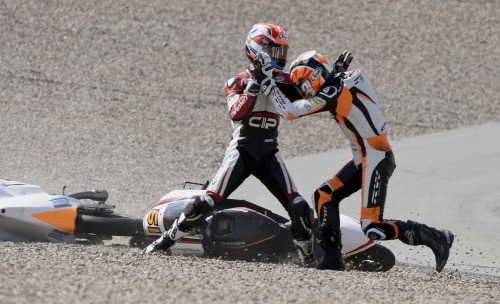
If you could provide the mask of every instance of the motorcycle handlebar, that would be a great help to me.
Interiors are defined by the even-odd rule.
[[[107,200],[109,196],[108,192],[105,190],[92,190],[88,191],[85,191],[74,193],[67,196],[80,200],[83,199],[89,199],[95,201],[103,202]]]

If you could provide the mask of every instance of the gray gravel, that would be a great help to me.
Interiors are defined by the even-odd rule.
[[[353,64],[366,72],[383,102],[383,111],[390,128],[390,138],[395,139],[500,120],[500,102],[497,96],[500,61],[500,2],[495,0],[455,1],[327,1],[261,1],[243,2],[207,1],[0,1],[0,149],[2,156],[0,177],[38,184],[47,191],[60,193],[65,184],[70,192],[93,188],[107,188],[119,213],[142,216],[154,202],[171,189],[180,187],[184,180],[211,179],[220,163],[231,134],[222,88],[224,81],[247,65],[243,50],[246,34],[254,23],[264,21],[279,23],[287,29],[291,42],[290,59],[308,49],[316,49],[332,58],[344,50],[351,50],[355,58]],[[0,243],[0,303],[133,303],[138,302],[303,303],[377,302],[396,303],[500,303],[500,278],[453,272],[437,274],[431,269],[399,264],[388,273],[376,274],[357,272],[321,272],[290,265],[235,262],[155,254],[144,258],[119,239],[103,246]],[[282,123],[280,139],[282,154],[286,158],[345,147],[346,142],[327,114],[315,118]]]

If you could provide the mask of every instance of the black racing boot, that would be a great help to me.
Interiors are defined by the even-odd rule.
[[[327,227],[323,226],[318,229],[318,240],[320,245],[324,252],[324,253],[316,268],[320,270],[328,270],[345,271],[345,266],[342,257],[341,249],[342,249],[341,239],[338,236],[339,233],[335,233]]]
[[[411,245],[424,245],[432,249],[436,260],[436,268],[437,272],[441,272],[447,262],[449,256],[449,252],[454,240],[454,234],[447,230],[438,230],[435,228],[409,220],[405,223],[400,221],[398,224],[402,224],[400,228],[400,233],[399,238],[403,243]]]

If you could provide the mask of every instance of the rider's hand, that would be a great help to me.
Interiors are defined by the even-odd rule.
[[[346,72],[353,58],[350,52],[346,51],[343,52],[343,53],[338,56],[334,64],[336,73],[342,72]]]
[[[267,77],[269,78],[265,78],[261,83],[260,87],[262,92],[263,92],[267,97],[275,86],[276,86],[274,81],[272,77]]]
[[[250,79],[245,89],[246,90],[248,95],[252,96],[256,96],[259,94],[260,90],[260,86],[256,79]]]
[[[262,52],[259,52],[256,57],[254,64],[256,65],[257,69],[256,73],[254,77],[259,84],[262,92],[267,96],[275,85],[273,78],[272,80],[273,73],[273,69],[270,56],[266,53]]]
[[[267,53],[263,52],[259,52],[256,57],[254,61],[255,66],[257,67],[256,71],[255,76],[254,76],[258,83],[260,84],[264,79],[272,77],[273,73],[273,67],[271,63],[271,59],[269,55]]]

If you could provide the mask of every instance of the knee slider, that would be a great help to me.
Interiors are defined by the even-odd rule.
[[[386,239],[386,236],[383,230],[380,229],[380,227],[370,227],[364,231],[366,236],[370,239],[373,240],[382,240]]]
[[[312,197],[314,204],[314,208],[318,216],[322,215],[322,210],[326,204],[332,201],[332,195],[334,191],[330,184],[328,182],[324,182],[320,187],[316,189],[312,196]]]
[[[313,198],[316,203],[323,197],[330,197],[334,191],[330,184],[329,184],[326,182],[325,182],[318,188],[317,188],[313,194]]]
[[[369,239],[376,240],[390,240],[395,238],[396,234],[396,232],[393,226],[388,223],[371,223],[373,224],[369,224],[366,228],[362,228],[365,234]]]
[[[331,185],[327,182],[324,183],[320,186],[321,187],[316,190],[319,191],[320,191],[325,193],[329,195],[331,195],[333,193],[333,189]]]

